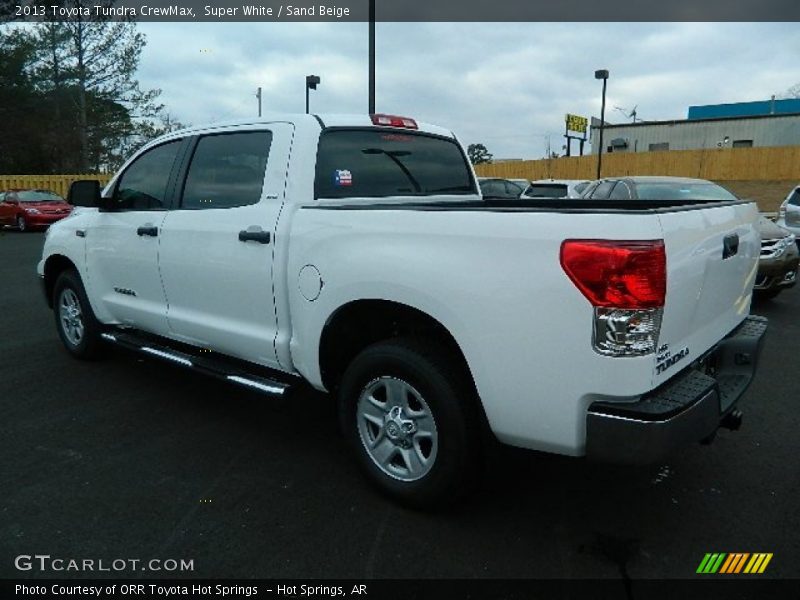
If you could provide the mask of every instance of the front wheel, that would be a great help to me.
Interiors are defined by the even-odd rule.
[[[68,352],[77,358],[86,359],[94,359],[99,356],[102,344],[101,335],[101,327],[94,314],[89,303],[81,280],[77,272],[73,270],[67,270],[60,274],[54,287],[53,303],[56,325],[59,336]]]
[[[360,353],[349,366],[342,380],[339,397],[342,423],[345,434],[367,476],[379,489],[401,503],[420,508],[432,508],[454,500],[469,488],[480,472],[475,394],[453,353],[435,343],[412,339],[398,339],[374,344]]]
[[[24,216],[20,215],[19,215],[16,220],[17,229],[21,232],[23,232],[27,231],[28,227],[27,226],[27,222]]]

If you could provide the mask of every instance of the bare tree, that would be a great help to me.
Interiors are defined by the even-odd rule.
[[[800,98],[800,83],[797,83],[789,88],[782,94],[778,97],[785,99]]]

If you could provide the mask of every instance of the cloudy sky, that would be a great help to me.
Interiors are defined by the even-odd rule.
[[[599,117],[601,84],[592,77],[595,69],[610,69],[606,120],[616,122],[630,121],[617,107],[637,110],[639,118],[654,120],[685,118],[688,105],[760,100],[781,94],[800,81],[800,41],[795,24],[643,23],[600,24],[540,23],[377,23],[377,110],[404,115],[452,128],[466,144],[481,142],[498,158],[537,158],[544,155],[548,140],[553,150],[561,153],[565,112]],[[263,87],[263,111],[298,112],[304,111],[304,77],[317,73],[323,81],[311,98],[312,112],[367,112],[367,23],[261,23],[205,24],[145,23],[138,25],[147,38],[138,76],[143,88],[162,88],[162,100],[180,122],[198,124],[257,115],[256,87]]]

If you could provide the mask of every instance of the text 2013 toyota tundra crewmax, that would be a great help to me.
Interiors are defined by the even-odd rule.
[[[752,378],[766,320],[748,315],[760,249],[756,205],[745,202],[482,199],[464,149],[449,130],[390,115],[296,115],[193,128],[166,135],[135,153],[100,195],[97,182],[76,182],[70,192],[72,204],[87,207],[49,229],[38,270],[64,346],[78,358],[95,357],[105,343],[114,343],[277,396],[302,379],[337,399],[343,429],[369,479],[394,498],[417,507],[436,504],[457,496],[479,469],[487,431],[506,444],[561,454],[625,462],[651,462],[678,445],[711,437],[720,425],[738,427],[737,402]]]

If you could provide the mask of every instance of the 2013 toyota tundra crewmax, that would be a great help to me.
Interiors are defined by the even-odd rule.
[[[272,395],[285,394],[302,379],[338,402],[341,426],[366,474],[384,492],[408,505],[431,506],[456,497],[479,470],[485,444],[493,441],[548,452],[622,462],[653,462],[680,444],[712,438],[719,426],[737,427],[742,416],[736,404],[752,379],[766,320],[748,315],[760,251],[756,205],[745,202],[494,199],[482,197],[465,151],[451,131],[402,116],[285,115],[188,129],[159,138],[137,152],[101,192],[96,181],[75,182],[69,194],[76,213],[49,229],[38,270],[63,345],[77,358],[95,358],[105,344],[117,344]]]

